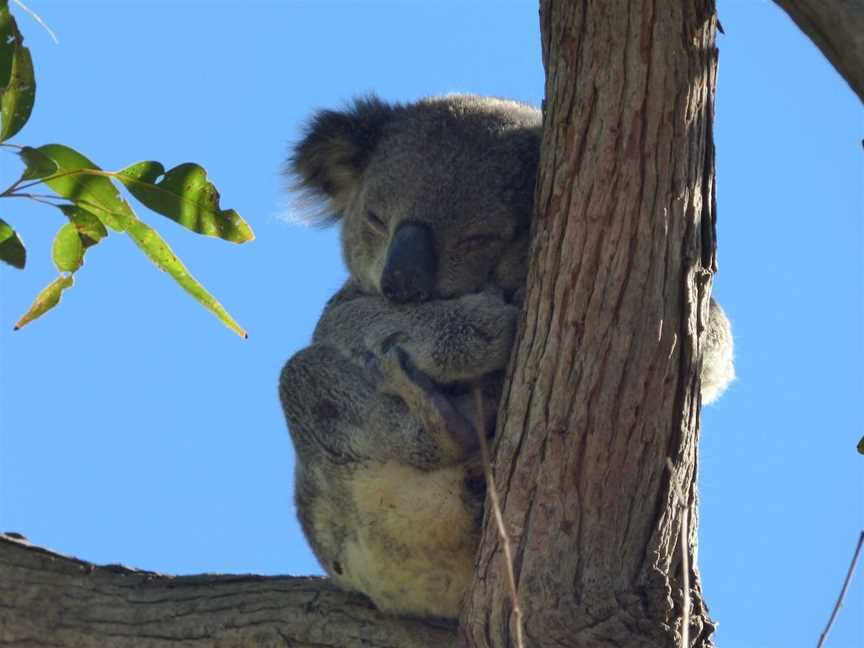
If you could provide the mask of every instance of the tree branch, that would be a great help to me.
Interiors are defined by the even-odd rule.
[[[455,642],[455,629],[451,626],[394,617],[378,613],[364,597],[339,590],[325,578],[211,574],[174,577],[117,566],[98,566],[37,547],[14,535],[0,534],[0,645],[13,645],[17,648],[84,646],[95,648],[158,648],[163,646],[270,647],[348,648],[357,647],[427,648],[431,646],[452,646]]]
[[[780,6],[800,29],[813,41],[857,95],[864,103],[864,0],[774,0]]]

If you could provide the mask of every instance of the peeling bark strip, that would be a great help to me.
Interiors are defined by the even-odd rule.
[[[495,473],[502,497],[504,518],[515,547],[515,567],[528,647],[673,647],[680,632],[681,600],[679,531],[681,519],[669,478],[682,485],[692,520],[688,550],[696,556],[696,475],[698,421],[698,336],[707,320],[708,294],[714,265],[714,153],[711,132],[716,71],[715,12],[713,0],[542,0],[540,13],[546,86],[543,150],[535,204],[536,217],[525,310],[499,419]],[[467,597],[460,632],[469,647],[512,646],[514,623],[495,525],[487,517],[473,585]],[[713,626],[706,613],[695,564],[691,570],[691,647],[708,647]],[[666,456],[674,461],[675,474],[667,472]]]
[[[98,566],[47,551],[8,535],[0,534],[0,646],[23,648],[47,647],[128,648],[194,647],[205,648],[329,648],[419,648],[454,646],[456,633],[452,628],[388,616],[377,612],[365,598],[338,590],[325,579],[306,577],[267,577],[247,575],[204,575],[172,577],[115,566]]]
[[[816,45],[850,86],[862,102],[864,102],[864,0],[774,0]]]

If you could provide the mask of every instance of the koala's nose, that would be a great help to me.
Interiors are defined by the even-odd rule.
[[[437,271],[437,260],[434,236],[429,226],[418,222],[406,221],[398,226],[389,247],[386,261],[381,280],[381,290],[385,297],[397,303],[416,302],[427,300],[433,296]]]

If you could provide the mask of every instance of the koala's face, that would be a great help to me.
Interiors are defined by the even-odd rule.
[[[328,199],[329,206],[343,222],[343,252],[352,277],[365,291],[380,293],[399,303],[435,298],[447,298],[492,288],[511,294],[524,282],[535,177],[539,155],[540,119],[537,110],[515,102],[461,95],[423,100],[408,106],[388,106],[376,100],[358,101],[348,112],[319,112],[293,158],[293,169],[302,187]]]

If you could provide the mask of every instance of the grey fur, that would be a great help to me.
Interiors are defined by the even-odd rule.
[[[320,111],[313,120],[288,165],[301,191],[325,204],[325,215],[341,221],[343,252],[351,277],[327,305],[315,331],[312,344],[287,361],[280,378],[280,395],[297,454],[296,499],[301,524],[323,566],[338,585],[367,594],[380,609],[402,614],[455,618],[472,570],[484,496],[476,448],[478,427],[470,393],[476,385],[483,389],[488,434],[493,428],[501,381],[511,350],[526,271],[535,178],[539,157],[541,120],[539,111],[519,102],[452,94],[407,105],[388,105],[373,97],[357,100],[344,111]],[[715,399],[733,378],[731,329],[723,311],[712,300],[703,359],[703,401]],[[407,233],[406,222],[413,228],[399,255],[394,252],[398,232]],[[412,257],[433,256],[421,269],[410,267]],[[399,289],[391,294],[383,278],[397,276]],[[422,290],[409,290],[414,281],[424,281]]]

